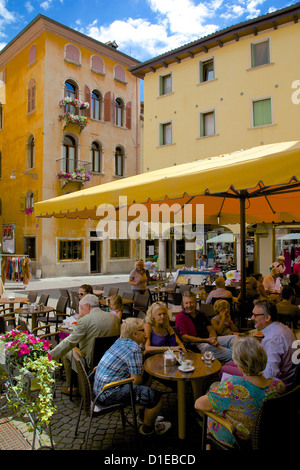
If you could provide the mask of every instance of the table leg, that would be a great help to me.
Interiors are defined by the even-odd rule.
[[[185,407],[186,401],[186,390],[185,381],[183,380],[179,380],[177,381],[178,409],[178,437],[181,439],[185,439],[186,435],[186,405]]]
[[[37,327],[37,313],[35,312],[31,312],[31,319],[32,323],[31,326],[32,330]]]

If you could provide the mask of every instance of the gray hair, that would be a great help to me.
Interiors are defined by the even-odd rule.
[[[87,294],[80,300],[79,305],[82,306],[86,304],[87,304],[92,308],[100,307],[99,306],[99,301],[98,297],[92,294]]]
[[[248,375],[257,375],[261,373],[265,368],[267,364],[267,355],[265,351],[259,342],[255,338],[248,336],[250,337],[238,337],[234,340],[233,345],[233,351],[232,356],[233,360],[238,367],[241,368],[244,373]]]
[[[139,318],[130,317],[122,321],[121,327],[120,338],[132,338],[132,336],[133,332],[137,330],[139,328],[144,324],[143,320]]]

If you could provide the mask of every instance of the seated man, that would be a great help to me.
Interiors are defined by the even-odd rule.
[[[182,305],[183,309],[176,317],[175,324],[179,329],[180,334],[183,341],[186,342],[194,343],[201,353],[207,350],[209,350],[213,352],[215,358],[222,362],[226,362],[232,360],[232,343],[234,339],[234,335],[217,336],[216,330],[214,330],[205,314],[196,310],[197,301],[196,296],[193,292],[186,292],[183,294]]]
[[[127,318],[122,322],[120,338],[108,349],[98,364],[95,376],[94,385],[94,392],[97,396],[106,384],[131,377],[134,379],[133,386],[133,390],[135,402],[142,407],[144,412],[143,423],[140,428],[140,433],[144,435],[164,434],[171,427],[171,423],[157,420],[160,411],[162,407],[162,398],[161,393],[154,389],[143,384],[143,359],[142,348],[145,344],[146,338],[144,330],[143,321],[138,318]],[[101,393],[98,400],[101,405],[108,406],[115,403],[126,403],[130,404],[130,392],[129,385],[124,385]]]
[[[92,354],[94,343],[94,339],[99,336],[114,336],[120,334],[120,323],[116,315],[111,312],[104,312],[99,307],[99,300],[95,295],[87,294],[79,301],[79,319],[73,331],[50,352],[51,358],[56,359],[63,358],[63,362],[66,375],[67,386],[61,388],[62,393],[69,395],[70,393],[71,366],[72,350],[75,346],[79,347],[85,357],[87,365],[90,366],[92,358]]]
[[[294,333],[286,326],[276,321],[277,316],[276,305],[272,302],[265,300],[254,300],[253,314],[251,318],[254,322],[255,328],[260,330],[264,335],[260,345],[265,349],[268,358],[266,367],[263,372],[266,379],[276,377],[284,382],[287,388],[292,384],[296,366],[292,361],[292,356],[294,351],[293,344],[296,339]],[[234,363],[228,363],[222,367],[222,372],[234,375],[241,375]]]
[[[266,276],[263,281],[263,285],[267,294],[280,294],[282,288],[280,278],[280,274],[277,268],[272,268],[269,276]]]
[[[286,315],[291,318],[291,321],[293,321],[293,327],[297,329],[297,324],[300,319],[300,308],[292,303],[295,297],[295,293],[293,288],[289,286],[284,286],[282,290],[282,301],[277,303],[276,305],[277,313],[282,315]]]
[[[206,300],[206,304],[211,304],[213,298],[232,298],[232,293],[228,290],[225,287],[225,279],[222,277],[218,277],[215,282],[216,288],[210,292]]]

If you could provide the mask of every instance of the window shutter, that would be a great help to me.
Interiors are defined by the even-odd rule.
[[[106,93],[104,97],[104,121],[110,122],[111,120],[111,101],[112,103],[111,95],[112,95],[110,91]]]
[[[34,191],[33,194],[33,203],[39,202],[38,201],[38,191]]]
[[[86,84],[85,87],[85,101],[89,103],[89,108],[88,108],[85,110],[87,118],[88,117],[90,117],[91,113],[90,114],[91,104],[91,95],[89,87]]]
[[[19,200],[20,208],[21,211],[25,211],[26,203],[26,197],[25,195],[21,195]]]
[[[126,127],[127,129],[131,129],[131,102],[128,102],[126,108]]]
[[[116,65],[115,68],[115,79],[119,80],[123,82],[127,81],[126,80],[126,75],[125,70],[122,66],[118,65]]]
[[[75,46],[71,44],[67,44],[65,50],[65,58],[77,64],[80,64],[80,53],[79,49]]]
[[[97,56],[98,55],[93,55],[91,61],[91,67],[93,71],[104,74],[104,63],[101,57]]]
[[[29,86],[28,90],[27,103],[27,112],[29,113],[31,110],[31,89]]]
[[[36,59],[36,45],[34,45],[30,48],[29,53],[29,65],[33,63]]]

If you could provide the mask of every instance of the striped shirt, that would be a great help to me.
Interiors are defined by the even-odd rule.
[[[96,395],[101,392],[102,388],[107,384],[112,382],[129,378],[131,374],[142,375],[143,369],[143,360],[141,348],[134,340],[125,338],[118,338],[115,342],[106,352],[98,364],[95,376],[93,391]],[[101,395],[100,400],[108,397],[117,388],[108,390]]]

